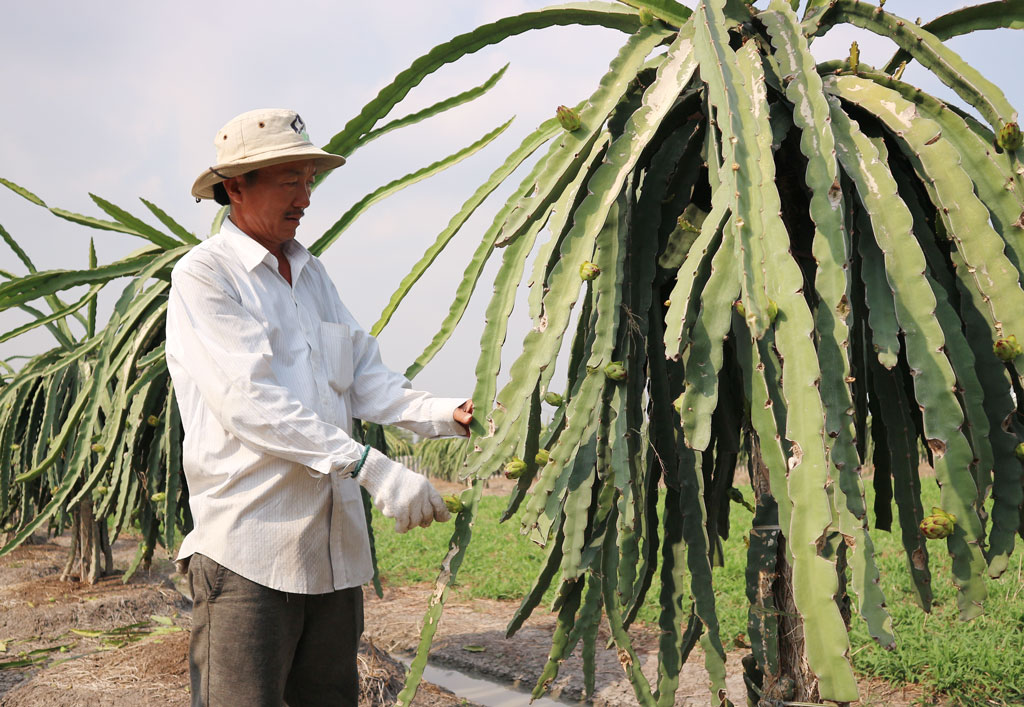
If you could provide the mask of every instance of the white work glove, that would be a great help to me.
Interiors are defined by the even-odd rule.
[[[450,514],[441,497],[425,477],[390,459],[375,449],[371,448],[364,464],[356,478],[360,485],[367,490],[377,507],[385,517],[395,518],[395,532],[402,533],[416,526],[427,527],[435,520],[442,522],[450,520]]]

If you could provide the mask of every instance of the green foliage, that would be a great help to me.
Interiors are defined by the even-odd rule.
[[[992,344],[1020,330],[1024,189],[1019,150],[995,135],[1018,118],[1001,91],[942,43],[944,38],[984,28],[1019,25],[1021,3],[993,3],[921,26],[863,2],[842,0],[801,4],[774,0],[765,10],[734,0],[702,0],[692,12],[674,2],[629,1],[646,13],[591,96],[495,219],[466,276],[474,283],[491,246],[506,247],[481,341],[474,405],[478,411],[465,476],[484,480],[517,457],[527,462],[504,517],[516,514],[524,533],[546,549],[544,559],[509,629],[514,631],[549,591],[559,625],[537,695],[563,655],[606,614],[620,655],[634,655],[626,627],[647,605],[661,564],[659,677],[655,686],[633,669],[635,696],[641,704],[671,703],[674,672],[699,635],[712,679],[712,703],[725,703],[721,596],[710,567],[723,561],[722,541],[729,537],[730,489],[740,446],[756,449],[766,485],[756,500],[761,534],[750,552],[746,591],[758,611],[773,608],[772,597],[757,589],[758,574],[791,565],[794,609],[805,626],[805,655],[818,683],[799,685],[796,700],[855,700],[848,618],[833,596],[847,597],[879,646],[894,646],[891,599],[881,590],[876,528],[891,528],[895,499],[904,556],[917,602],[927,610],[941,576],[917,524],[924,518],[916,451],[923,448],[941,483],[940,506],[959,519],[946,542],[961,619],[982,613],[988,580],[1005,572],[1021,522],[1022,472],[1012,453],[1023,414],[1008,396],[1012,386],[1023,395],[1016,351],[1005,366],[994,358]],[[951,88],[989,125],[860,61],[815,62],[808,48],[814,38],[845,22],[888,38]],[[770,697],[782,678],[777,657],[788,630],[764,620],[748,675],[752,689]],[[497,377],[516,290],[525,278],[530,287],[529,313],[533,323],[500,391]],[[533,418],[547,389],[565,390],[551,433],[542,435]],[[860,469],[873,461],[875,498],[872,518]],[[659,517],[655,488],[667,484],[675,511]],[[551,372],[568,357],[567,381],[551,381]],[[549,451],[548,463],[532,469],[536,445]],[[473,288],[465,289],[452,307],[461,313]],[[539,241],[529,280],[524,263]]]
[[[464,468],[467,455],[470,449],[468,438],[443,438],[441,439],[425,439],[418,442],[412,449],[412,455],[416,462],[417,471],[429,477],[441,479],[448,481],[456,481]]]

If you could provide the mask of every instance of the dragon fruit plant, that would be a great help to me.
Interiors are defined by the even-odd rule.
[[[542,695],[570,651],[580,650],[591,690],[599,622],[604,615],[639,705],[672,705],[681,664],[699,640],[711,681],[712,704],[725,704],[725,649],[719,631],[712,568],[720,560],[737,460],[746,451],[756,496],[747,560],[750,654],[743,665],[749,700],[852,701],[859,696],[849,658],[849,628],[836,595],[851,594],[854,615],[885,648],[895,643],[871,537],[899,522],[916,599],[927,612],[932,600],[927,537],[940,537],[950,554],[962,619],[982,613],[987,578],[1003,573],[1021,525],[1022,480],[1016,400],[1024,404],[1019,337],[1024,336],[1024,176],[1017,113],[1000,90],[943,43],[974,30],[1022,25],[1024,3],[991,1],[920,24],[861,0],[697,0],[693,10],[671,0],[625,0],[630,7],[594,3],[557,7],[480,27],[425,55],[424,65],[503,38],[508,31],[565,23],[598,24],[623,30],[626,40],[596,89],[569,117],[563,107],[524,141],[508,162],[548,146],[485,231],[442,329],[411,372],[425,364],[459,321],[490,254],[502,253],[486,316],[473,403],[479,412],[463,477],[481,482],[516,458],[517,486],[503,514],[548,551],[534,584],[507,628],[512,635],[553,585],[558,627],[533,695]],[[477,497],[468,491],[400,704],[410,703],[448,587],[470,540]],[[885,66],[871,67],[855,45],[848,56],[819,63],[808,50],[814,39],[846,23],[893,41],[899,49]],[[627,630],[655,577],[660,580],[661,634],[657,677],[644,677]],[[960,102],[938,99],[901,80],[908,62],[917,62],[952,89]],[[921,449],[934,469],[946,515],[925,514],[918,471]],[[532,327],[520,343],[505,344],[518,289],[526,287]],[[503,346],[519,352],[501,389],[496,385]],[[542,425],[542,402],[550,389],[562,390],[551,424]],[[872,464],[875,506],[867,507],[861,469]],[[565,379],[553,380],[557,361],[568,362]],[[662,482],[666,513],[655,513]],[[790,590],[775,594],[763,576]],[[543,448],[547,464],[532,463]]]

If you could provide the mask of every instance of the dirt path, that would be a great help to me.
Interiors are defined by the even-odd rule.
[[[0,669],[0,707],[46,707],[84,705],[167,707],[188,705],[187,639],[191,605],[176,585],[172,562],[157,559],[149,572],[141,572],[126,586],[119,576],[104,578],[95,587],[57,579],[67,551],[67,540],[59,538],[55,541],[23,546],[0,561],[0,664],[37,660],[31,664]],[[524,690],[522,704],[526,705],[548,655],[554,619],[540,609],[512,639],[504,639],[505,627],[518,603],[483,600],[450,600],[434,640],[431,663]],[[361,705],[390,704],[402,683],[403,669],[388,653],[411,656],[419,640],[420,624],[432,586],[386,587],[383,600],[366,592],[366,643],[361,659],[364,696]],[[595,705],[632,705],[637,703],[614,650],[601,650],[598,655]],[[695,650],[681,673],[676,705],[708,705],[708,681],[699,650]],[[578,653],[565,660],[549,693],[571,703],[581,699],[583,688],[581,663]],[[918,695],[864,682],[862,705],[912,705]],[[657,636],[652,628],[635,627],[630,631],[649,679],[656,674]],[[435,686],[423,685],[414,704],[420,707],[443,707],[470,704]],[[728,655],[729,695],[735,704],[746,704],[739,661],[740,651]],[[119,540],[115,547],[115,567],[125,568],[135,552],[134,540]]]

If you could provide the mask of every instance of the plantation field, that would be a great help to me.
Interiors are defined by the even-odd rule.
[[[864,623],[855,617],[851,637],[854,666],[862,676],[896,685],[917,685],[919,698],[926,704],[975,705],[1024,705],[1024,553],[1017,547],[1006,573],[999,579],[990,581],[984,616],[967,623],[959,621],[948,556],[941,541],[930,541],[934,602],[932,614],[923,613],[913,599],[905,554],[900,543],[898,519],[893,520],[893,532],[873,532],[885,595],[899,643],[894,651],[881,650],[868,636]],[[516,517],[501,526],[497,522],[507,503],[503,496],[484,496],[473,539],[453,593],[456,600],[482,599],[516,601],[527,592],[544,556],[544,551],[520,535]],[[381,576],[385,586],[405,586],[435,580],[437,562],[446,551],[450,527],[436,524],[421,532],[397,536],[385,519],[376,515],[374,524]],[[728,650],[744,652],[747,603],[743,576],[746,559],[745,533],[750,524],[750,512],[737,503],[732,504],[730,538],[723,543],[724,566],[715,569],[716,597],[724,642]],[[656,578],[638,618],[652,627],[656,621],[658,586]],[[925,509],[938,504],[938,489],[931,479],[923,479]],[[544,614],[554,593],[552,589],[534,614]],[[752,489],[740,487],[747,501],[753,503]],[[873,492],[868,486],[868,505],[873,504]]]
[[[0,705],[80,705],[99,694],[118,695],[119,704],[187,705],[186,649],[190,607],[176,590],[171,562],[158,556],[150,573],[141,572],[126,586],[118,576],[105,578],[95,587],[55,580],[67,549],[66,537],[38,545],[27,545],[0,561],[0,663],[16,664],[0,670]],[[1017,551],[1004,577],[990,581],[986,615],[966,624],[958,620],[948,561],[940,542],[931,543],[935,609],[929,616],[919,611],[912,597],[896,526],[893,533],[874,532],[885,591],[899,641],[893,653],[877,648],[856,619],[853,628],[853,659],[858,671],[863,705],[1021,705],[1024,692],[1024,553]],[[519,534],[516,518],[501,526],[496,521],[508,503],[498,483],[484,498],[474,537],[435,639],[432,662],[489,676],[498,683],[530,690],[544,662],[554,621],[542,604],[514,639],[504,639],[504,627],[531,583],[544,552]],[[419,624],[433,588],[437,564],[447,547],[451,524],[436,525],[398,536],[387,520],[375,514],[374,525],[385,597],[378,600],[367,591],[366,636],[379,650],[408,655],[418,642]],[[725,563],[715,575],[723,639],[729,652],[730,697],[742,701],[739,660],[745,648],[744,530],[749,524],[749,510],[733,503],[731,536],[723,545]],[[612,649],[598,658],[598,705],[633,705],[631,690]],[[630,634],[646,662],[656,658],[656,601],[658,585],[656,580]],[[684,667],[677,705],[707,704],[706,676],[698,648]],[[582,685],[578,655],[567,660],[553,686],[564,699],[577,699]],[[416,705],[460,704],[433,686],[424,683]],[[134,554],[134,539],[123,538],[117,542],[117,568],[123,569]],[[926,502],[937,500],[933,482],[924,480]],[[746,500],[752,500],[750,487],[742,486]],[[434,481],[449,490],[458,486]]]

